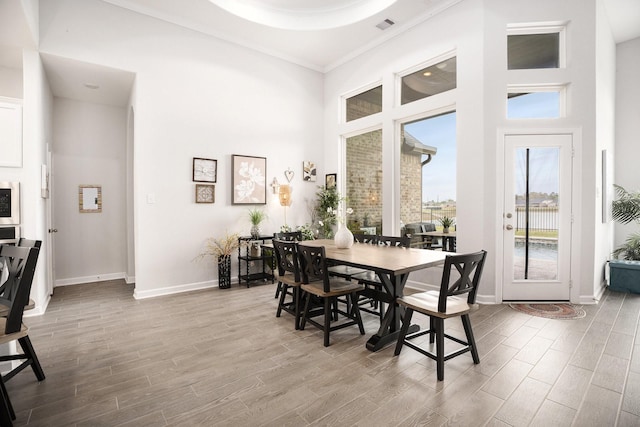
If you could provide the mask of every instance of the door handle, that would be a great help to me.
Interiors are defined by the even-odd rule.
[[[52,229],[48,229],[48,232],[51,233],[57,233],[58,231],[58,230],[54,228]]]
[[[509,224],[507,226],[506,224],[506,229],[508,230],[512,230],[513,228],[513,226]]]

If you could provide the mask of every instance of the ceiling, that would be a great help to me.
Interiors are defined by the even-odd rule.
[[[263,52],[317,71],[326,72],[420,23],[463,0],[180,0],[101,0],[115,6],[124,8]],[[110,87],[109,98],[100,103],[122,105],[126,103],[133,79],[132,73],[120,74],[115,70],[43,55],[43,61],[55,95],[96,102],[105,91],[88,89],[84,84],[96,84],[103,88]],[[23,46],[34,47],[35,43],[18,2],[14,0],[0,0],[0,66],[21,69]],[[616,43],[640,37],[640,0],[604,0]],[[383,30],[375,26],[388,19],[395,24]],[[82,82],[84,87],[72,89],[70,85]]]

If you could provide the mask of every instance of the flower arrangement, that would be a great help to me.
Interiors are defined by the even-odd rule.
[[[349,215],[353,214],[354,210],[351,208],[346,208],[343,214],[342,209],[343,208],[339,207],[336,209],[330,207],[327,209],[327,213],[332,216],[337,220],[337,222],[344,225],[346,222],[346,216]]]

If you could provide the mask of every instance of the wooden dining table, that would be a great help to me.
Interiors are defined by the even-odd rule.
[[[303,241],[299,245],[314,246],[324,246],[327,261],[335,265],[346,265],[375,271],[380,279],[384,290],[368,289],[363,290],[362,294],[388,304],[388,308],[377,332],[367,341],[366,346],[370,351],[378,351],[390,343],[396,341],[400,327],[400,323],[404,309],[395,304],[396,298],[403,296],[404,287],[411,272],[443,264],[447,255],[451,255],[445,252],[410,248],[381,246],[363,243],[354,243],[352,247],[347,249],[340,249],[336,247],[332,239],[319,239],[321,240]],[[411,325],[410,330],[411,334],[419,330],[419,325]]]

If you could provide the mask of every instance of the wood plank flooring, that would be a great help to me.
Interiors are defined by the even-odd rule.
[[[351,426],[453,426],[640,426],[640,295],[607,292],[599,305],[585,306],[587,317],[579,320],[550,320],[521,314],[504,305],[483,305],[471,315],[482,363],[474,366],[469,353],[446,362],[444,382],[436,382],[435,363],[406,346],[399,357],[393,357],[393,345],[373,354],[365,349],[365,342],[378,326],[377,317],[363,312],[367,334],[361,337],[356,326],[331,333],[331,347],[323,348],[321,332],[310,325],[305,331],[294,331],[293,317],[285,313],[276,319],[275,284],[215,289],[135,301],[132,287],[119,281],[56,288],[46,315],[24,319],[48,379],[38,384],[30,368],[22,372],[6,384],[17,413],[16,425],[43,426]],[[448,332],[462,336],[462,327],[458,319],[447,320]],[[426,327],[426,317],[416,315],[414,320]]]

